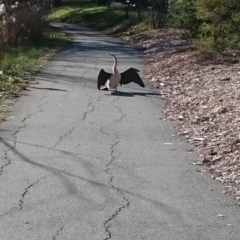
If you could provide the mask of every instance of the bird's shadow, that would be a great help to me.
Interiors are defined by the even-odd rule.
[[[151,96],[160,96],[163,94],[151,92],[126,92],[118,91],[114,91],[114,92],[107,94],[104,95],[108,96],[106,95],[111,96],[118,96],[127,97],[142,96],[148,97]],[[105,90],[103,91],[109,91],[107,90],[103,89]]]

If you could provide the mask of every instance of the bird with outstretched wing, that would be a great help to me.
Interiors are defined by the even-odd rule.
[[[130,84],[129,83],[133,82],[141,86],[141,87],[145,87],[145,85],[140,77],[138,73],[140,71],[134,68],[129,68],[129,69],[122,73],[121,72],[121,76],[120,85]]]
[[[110,54],[114,59],[114,64],[112,68],[113,73],[108,73],[101,69],[98,76],[97,86],[98,84],[98,90],[107,90],[107,88],[110,92],[113,90],[117,90],[118,85],[120,84],[121,86],[124,85],[128,84],[132,82],[137,84],[141,86],[141,87],[145,87],[145,85],[142,80],[138,73],[140,71],[134,68],[130,68],[127,70],[121,73],[118,72],[117,67],[117,60],[115,55],[110,53],[107,54]],[[100,87],[104,86],[103,87],[103,88]]]

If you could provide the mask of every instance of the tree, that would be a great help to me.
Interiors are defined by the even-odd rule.
[[[170,17],[172,24],[185,30],[185,34],[184,35],[188,37],[195,37],[198,35],[199,31],[199,27],[201,24],[201,20],[197,18],[197,8],[196,1],[198,0],[171,0],[170,3]]]
[[[54,7],[60,7],[62,4],[62,0],[54,0],[53,3]]]
[[[130,0],[127,1],[126,15],[127,19],[129,16],[129,12],[130,4]]]
[[[164,27],[163,26],[165,25],[167,18],[169,7],[169,0],[151,0],[151,10],[152,28]]]
[[[240,4],[239,0],[197,0],[197,17],[203,22],[200,28],[200,32],[202,41],[209,41],[212,45],[215,50],[219,52],[236,48],[240,48]]]
[[[136,6],[137,8],[139,21],[142,21],[141,12],[142,5],[141,0],[136,0]]]
[[[104,5],[108,4],[107,3],[107,0],[98,0],[98,4],[99,6]]]
[[[136,0],[136,7],[138,14],[138,18],[141,23],[142,20],[141,14],[142,6],[142,0]],[[131,0],[126,1],[127,3],[126,11],[126,15],[127,19],[129,17],[129,13],[130,3]]]

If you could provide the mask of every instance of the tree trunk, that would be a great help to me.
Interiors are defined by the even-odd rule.
[[[109,0],[98,0],[98,5],[106,6],[107,5],[107,1]]]
[[[128,12],[129,14],[130,1],[131,0],[128,0],[127,3],[126,14],[126,18],[130,17],[129,16]]]
[[[54,0],[53,3],[54,7],[60,7],[62,4],[62,0]]]
[[[154,18],[154,10],[153,12],[154,4],[152,0],[151,5],[151,15],[152,25],[152,29],[156,28],[155,27],[154,21],[155,23]]]
[[[142,21],[141,14],[141,0],[137,0],[136,2],[137,6],[138,16],[140,23]]]
[[[108,0],[107,3],[107,8],[110,8],[111,6],[111,0]]]

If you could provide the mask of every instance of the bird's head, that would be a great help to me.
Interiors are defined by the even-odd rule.
[[[106,54],[111,56],[114,57],[115,57],[115,55],[109,52],[106,52]]]

